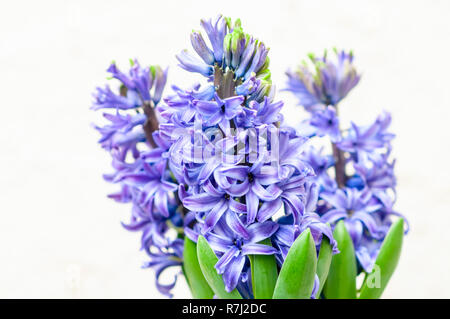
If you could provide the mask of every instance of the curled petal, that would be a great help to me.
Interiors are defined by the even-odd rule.
[[[252,186],[252,190],[261,200],[266,201],[271,201],[276,199],[282,194],[282,190],[280,188],[273,184],[266,188],[265,188],[260,184],[256,181],[255,181]]]
[[[247,255],[272,255],[277,253],[277,250],[273,247],[267,245],[259,244],[247,244],[242,247],[242,254]]]
[[[219,252],[225,253],[233,244],[232,240],[228,238],[223,237],[213,233],[209,233],[205,236],[212,249]]]
[[[231,292],[235,287],[236,289],[237,284],[242,272],[245,262],[245,256],[241,255],[235,257],[229,264],[225,271],[224,270],[223,276],[225,287],[227,292]]]
[[[239,250],[234,246],[232,246],[225,252],[215,265],[214,267],[217,270],[218,274],[223,274],[226,268],[233,259],[238,255],[239,255]]]
[[[259,203],[259,200],[255,193],[251,190],[246,194],[247,215],[247,225],[253,223],[257,215]]]
[[[240,237],[245,238],[243,239],[248,239],[251,237],[250,236],[248,232],[242,222],[240,218],[234,212],[230,211],[228,211],[225,218],[226,218],[226,222],[229,227]]]
[[[226,200],[222,200],[219,202],[210,210],[205,219],[205,222],[203,226],[202,232],[205,233],[209,231],[216,225],[219,220],[227,210],[228,208],[228,203]]]
[[[188,209],[192,211],[204,212],[207,211],[211,210],[217,204],[220,199],[207,193],[200,193],[202,194],[197,194],[189,196],[184,198],[183,203],[184,206]]]
[[[276,200],[268,202],[264,202],[262,206],[260,208],[257,215],[258,222],[263,222],[271,218],[274,214],[278,212],[282,206],[282,200],[280,199],[276,199]]]
[[[250,240],[248,240],[252,243],[256,243],[270,237],[278,230],[279,226],[276,222],[267,221],[263,223],[255,223],[247,227],[247,230],[250,235]]]

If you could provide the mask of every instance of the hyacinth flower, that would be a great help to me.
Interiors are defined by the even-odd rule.
[[[179,193],[183,205],[192,217],[185,230],[185,234],[195,243],[201,238],[211,247],[217,261],[209,271],[214,275],[221,275],[222,287],[212,286],[213,292],[231,296],[238,290],[241,296],[255,296],[255,286],[262,283],[248,280],[248,274],[251,270],[251,259],[259,260],[259,256],[270,256],[271,266],[277,273],[282,264],[276,264],[277,249],[271,244],[278,230],[278,213],[295,216],[287,227],[305,230],[303,215],[309,190],[305,185],[314,174],[309,165],[298,157],[306,139],[295,135],[295,131],[283,126],[280,112],[283,102],[274,100],[274,89],[271,82],[268,57],[268,49],[263,42],[245,33],[239,20],[234,23],[229,19],[219,17],[215,20],[201,21],[211,46],[207,45],[201,33],[195,30],[191,36],[192,46],[197,56],[184,50],[177,58],[182,69],[205,76],[206,84],[197,87],[197,91],[208,91],[212,82],[215,91],[213,96],[198,94],[194,97],[194,91],[186,90],[183,94],[179,92],[167,98],[161,107],[163,114],[170,114],[165,129],[184,131],[183,137],[177,138],[171,148],[169,160],[181,182]],[[187,96],[185,106],[197,110],[187,121],[179,121],[185,108],[170,108],[180,101],[180,96]],[[333,243],[331,228],[318,220],[327,235],[317,234],[317,242],[311,241],[314,252],[320,248],[322,237]],[[197,256],[200,267],[207,267],[208,257]],[[275,289],[273,285],[267,292],[271,298]],[[294,240],[301,235],[301,231],[296,230]],[[312,293],[312,286],[308,290],[308,298]],[[313,285],[316,274],[310,277]],[[205,274],[208,285],[211,279]],[[217,46],[218,41],[222,41],[222,46]]]
[[[113,173],[104,175],[106,180],[119,185],[120,191],[108,196],[120,203],[130,203],[132,207],[130,221],[122,223],[125,229],[141,232],[141,247],[151,259],[144,266],[155,268],[157,288],[164,294],[170,296],[170,290],[175,284],[164,285],[160,282],[161,272],[170,267],[180,267],[182,263],[182,248],[180,251],[180,241],[175,234],[171,233],[171,229],[183,228],[183,220],[179,211],[175,196],[178,186],[167,168],[167,163],[164,159],[164,154],[161,150],[168,147],[166,142],[157,134],[158,122],[156,116],[156,107],[161,99],[167,76],[167,71],[158,66],[142,67],[137,60],[131,60],[129,72],[122,72],[114,62],[108,68],[109,77],[110,81],[115,81],[116,88],[114,91],[109,84],[103,88],[98,88],[94,94],[92,109],[97,110],[104,110],[103,116],[108,122],[102,126],[96,124],[95,128],[102,134],[99,142],[104,149],[110,152],[112,160]],[[181,249],[183,244],[181,240]]]
[[[359,294],[361,298],[379,297],[396,266],[401,247],[401,236],[408,231],[408,225],[403,229],[404,217],[393,209],[396,198],[396,178],[394,172],[395,161],[390,156],[392,147],[391,142],[395,135],[389,131],[391,116],[385,111],[370,125],[360,126],[353,122],[348,130],[341,130],[338,114],[338,104],[361,79],[353,64],[353,53],[334,50],[335,58],[331,59],[326,53],[321,57],[309,54],[310,64],[304,63],[295,72],[287,71],[288,80],[286,90],[292,92],[310,116],[301,123],[298,132],[311,138],[326,138],[330,141],[331,151],[329,155],[324,155],[324,148],[319,149],[312,146],[301,154],[301,158],[311,165],[316,173],[314,180],[319,186],[318,200],[316,213],[321,221],[332,225],[340,253],[334,257],[323,295],[324,298],[357,297],[356,276],[362,273],[366,278]],[[368,279],[377,268],[383,277],[383,287],[371,290],[367,288]],[[347,292],[343,295],[339,293],[339,286]],[[394,216],[400,217],[396,222]],[[339,246],[340,241],[346,243]]]
[[[141,233],[141,249],[149,256],[143,268],[152,268],[156,275],[156,288],[165,295],[170,297],[178,279],[182,274],[195,298],[319,298],[331,296],[328,276],[336,277],[333,265],[338,255],[348,255],[348,243],[339,231],[339,219],[353,229],[350,239],[357,238],[359,245],[353,257],[366,270],[375,256],[383,255],[382,239],[392,237],[390,217],[398,214],[392,209],[395,201],[393,163],[386,163],[391,148],[384,153],[373,149],[379,139],[388,144],[393,136],[387,131],[390,117],[380,117],[373,127],[358,127],[344,136],[340,131],[336,105],[360,79],[351,65],[353,56],[343,53],[339,54],[337,66],[325,58],[315,61],[317,68],[324,72],[317,77],[310,72],[298,81],[291,76],[292,88],[302,87],[303,96],[309,91],[311,118],[304,123],[310,133],[307,137],[284,124],[282,113],[283,102],[275,98],[276,89],[272,83],[267,46],[254,36],[245,33],[240,21],[219,16],[199,22],[204,31],[193,31],[190,36],[193,51],[183,50],[176,57],[182,70],[199,74],[200,81],[185,89],[173,83],[170,92],[163,93],[168,73],[159,66],[143,67],[135,59],[126,73],[113,62],[109,67],[110,81],[115,83],[95,90],[92,110],[102,110],[106,123],[94,126],[100,134],[99,145],[111,154],[113,173],[103,175],[105,180],[118,185],[118,191],[108,196],[118,202],[131,204],[130,220],[121,224],[128,230]],[[339,160],[316,151],[305,143],[313,136],[330,136],[336,151],[347,152],[354,163],[355,174],[341,182],[328,174]],[[174,277],[167,282],[167,268],[175,269]]]
[[[334,49],[336,59],[330,59],[326,50],[322,57],[318,57],[313,54],[309,54],[309,58],[311,66],[309,66],[307,61],[303,61],[301,66],[295,71],[287,71],[288,80],[286,89],[293,93],[301,102],[303,107],[308,111],[312,112],[323,109],[330,105],[335,106],[358,84],[360,77],[353,64],[354,57],[352,52],[339,51]]]

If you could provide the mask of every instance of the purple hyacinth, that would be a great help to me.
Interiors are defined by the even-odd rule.
[[[344,98],[345,98],[351,89],[358,84],[360,77],[353,65],[353,52],[338,51],[334,48],[335,59],[330,59],[326,51],[322,57],[317,57],[313,54],[308,55],[314,71],[309,68],[307,61],[303,63],[295,72],[289,71],[286,73],[288,77],[287,90],[291,92],[298,98],[301,105],[307,110],[312,112],[323,109],[329,105],[335,106]]]
[[[200,234],[205,237],[220,259],[216,268],[223,277],[227,292],[237,288],[246,295],[252,295],[246,283],[249,270],[247,254],[282,254],[275,242],[273,247],[258,244],[262,239],[276,238],[277,228],[282,227],[292,230],[292,241],[306,228],[316,229],[315,236],[318,246],[324,232],[331,237],[331,227],[312,216],[312,211],[303,219],[310,189],[306,186],[314,174],[312,168],[300,158],[306,139],[296,135],[294,130],[283,126],[280,111],[283,105],[282,101],[274,101],[274,91],[271,85],[266,46],[260,41],[244,33],[239,20],[233,25],[231,21],[219,19],[206,25],[206,31],[212,47],[207,46],[197,31],[191,38],[194,49],[199,56],[195,65],[191,64],[193,59],[183,54],[178,56],[183,68],[206,76],[215,86],[215,96],[194,96],[187,91],[177,96],[189,96],[183,108],[173,108],[167,107],[182,99],[176,97],[166,100],[167,130],[172,132],[181,130],[185,134],[177,134],[170,150],[170,160],[181,184],[178,193],[183,204],[188,209],[189,223],[185,223],[185,234],[195,242]],[[289,221],[281,226],[275,219],[278,212],[289,217]],[[179,121],[187,107],[194,114]],[[214,43],[218,39],[223,39],[224,45],[219,47]],[[214,68],[211,72],[205,65]]]
[[[158,132],[157,112],[156,107],[161,99],[167,76],[167,71],[155,66],[142,68],[138,62],[134,59],[128,72],[122,72],[113,62],[108,69],[111,77],[119,81],[116,92],[109,87],[98,88],[94,95],[93,110],[105,109],[103,116],[109,123],[103,126],[94,126],[102,134],[99,143],[111,154],[114,173],[104,175],[106,180],[119,185],[120,190],[108,196],[119,202],[132,204],[130,221],[122,225],[129,231],[137,231],[141,233],[141,248],[146,251],[151,260],[144,266],[154,268],[156,272],[156,287],[164,294],[170,296],[170,290],[175,283],[167,285],[160,282],[161,273],[168,267],[180,266],[182,262],[182,251],[183,243],[169,232],[171,228],[182,228],[183,222],[176,200],[176,195],[178,187],[168,168],[167,154],[171,141]]]
[[[327,137],[331,143],[332,154],[323,155],[324,149],[312,146],[304,151],[301,157],[313,168],[316,174],[314,179],[319,188],[319,199],[314,217],[333,226],[340,220],[344,220],[353,241],[358,262],[362,269],[369,272],[372,270],[379,248],[391,224],[391,216],[402,216],[394,210],[396,180],[394,172],[395,161],[390,159],[391,149],[391,140],[395,137],[389,130],[391,116],[386,112],[380,115],[370,126],[359,126],[352,122],[350,129],[341,132],[337,112],[339,103],[359,81],[360,77],[352,63],[353,55],[344,51],[335,51],[337,60],[329,60],[326,54],[321,58],[310,55],[313,71],[309,69],[307,64],[302,65],[297,72],[288,72],[287,90],[296,95],[300,103],[310,114],[310,118],[303,121],[300,131],[307,136]],[[283,245],[287,237],[279,237]],[[349,176],[352,167],[353,173]]]

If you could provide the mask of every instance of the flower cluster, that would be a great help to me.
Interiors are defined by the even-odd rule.
[[[176,199],[178,185],[167,167],[167,158],[163,152],[169,148],[169,140],[162,137],[157,133],[158,123],[154,107],[160,102],[167,76],[167,70],[163,70],[159,66],[143,67],[136,60],[132,60],[130,69],[127,73],[121,72],[114,62],[108,68],[111,78],[119,81],[117,88],[111,89],[108,85],[103,88],[99,87],[94,94],[93,110],[105,109],[103,115],[108,122],[102,126],[95,127],[102,134],[99,142],[103,148],[110,152],[112,159],[113,173],[103,176],[106,180],[120,185],[120,191],[108,196],[119,202],[132,204],[131,217],[129,222],[122,224],[126,229],[141,232],[141,246],[152,259],[143,266],[156,268],[157,288],[163,293],[169,295],[169,291],[174,287],[175,281],[168,285],[160,284],[159,278],[163,270],[168,267],[181,265],[183,241],[172,232],[171,228],[182,228],[183,220]]]
[[[142,232],[142,247],[151,258],[146,265],[155,269],[158,289],[168,295],[176,282],[166,285],[159,282],[160,275],[166,267],[180,266],[182,262],[182,244],[184,235],[195,242],[200,235],[204,236],[219,258],[215,268],[221,274],[227,291],[237,288],[243,297],[252,298],[249,261],[248,255],[275,255],[280,267],[295,239],[309,227],[318,250],[324,235],[330,240],[334,253],[338,252],[330,227],[316,212],[324,206],[318,200],[321,184],[314,170],[314,163],[300,156],[305,152],[306,138],[297,134],[294,129],[283,126],[283,118],[280,112],[284,102],[275,100],[269,67],[268,49],[263,42],[244,32],[238,19],[234,24],[230,19],[220,16],[215,19],[200,21],[208,39],[209,45],[200,31],[192,31],[191,42],[196,55],[183,50],[177,57],[180,67],[190,72],[198,73],[206,78],[205,84],[197,84],[187,89],[172,85],[173,93],[161,100],[167,72],[158,67],[143,68],[134,60],[128,73],[122,73],[113,63],[107,71],[121,83],[115,92],[108,87],[96,89],[93,109],[111,109],[103,115],[109,123],[96,127],[101,134],[100,144],[112,155],[114,172],[105,176],[107,180],[120,185],[120,191],[109,196],[117,201],[132,204],[131,221],[123,226],[128,229]],[[361,182],[373,181],[377,177],[367,174]]]
[[[336,249],[330,227],[323,223],[314,212],[317,198],[316,185],[312,181],[314,173],[310,166],[299,158],[306,139],[296,135],[293,129],[283,126],[280,111],[284,103],[274,100],[274,89],[271,83],[267,50],[264,43],[243,32],[240,21],[232,22],[219,16],[216,20],[202,21],[202,25],[211,44],[207,46],[200,32],[194,31],[191,35],[192,46],[200,58],[183,51],[178,57],[181,67],[191,72],[197,72],[206,77],[208,84],[203,88],[198,85],[189,91],[174,87],[175,94],[167,98],[161,112],[167,122],[161,125],[161,131],[177,138],[169,151],[170,167],[180,183],[179,195],[184,207],[188,210],[185,221],[185,234],[195,242],[200,234],[205,237],[220,259],[215,268],[223,277],[227,292],[237,288],[243,296],[252,296],[251,282],[248,278],[250,270],[248,255],[276,255],[280,265],[296,237],[306,228],[310,228],[319,246],[323,235],[328,236]],[[261,244],[268,238],[273,245]]]
[[[387,113],[380,114],[372,124],[365,126],[359,126],[352,122],[349,130],[341,131],[338,114],[338,104],[361,79],[353,64],[353,53],[334,50],[336,59],[330,59],[325,52],[323,57],[310,56],[312,68],[305,62],[296,72],[287,72],[288,80],[287,89],[297,97],[300,103],[310,115],[301,125],[299,130],[308,136],[327,137],[331,142],[332,154],[326,155],[323,150],[311,146],[303,152],[302,157],[316,172],[315,181],[319,186],[319,199],[316,212],[322,222],[330,223],[333,227],[339,220],[344,220],[353,242],[360,270],[371,272],[381,244],[391,224],[391,215],[402,216],[393,207],[396,197],[396,179],[394,173],[395,161],[390,159],[391,143],[394,136],[389,130],[391,116]]]

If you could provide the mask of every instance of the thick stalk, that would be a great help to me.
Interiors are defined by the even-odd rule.
[[[216,92],[221,99],[224,99],[230,97],[235,96],[235,88],[243,82],[239,79],[234,80],[234,72],[231,70],[229,70],[224,73],[223,69],[217,65],[216,65],[214,69],[214,84],[216,88]]]
[[[159,126],[159,125],[154,109],[154,105],[152,101],[145,101],[143,105],[144,114],[145,114],[147,118],[146,121],[143,126],[144,131],[146,138],[152,147],[154,148],[157,146],[155,142],[154,141],[152,134],[154,131],[158,130]],[[125,97],[127,96],[127,92],[128,90],[126,86],[122,85],[120,88],[120,95]]]
[[[223,69],[219,66],[215,64],[214,71],[214,85],[216,89],[218,96],[222,99],[228,98],[236,95],[235,92],[235,88],[242,83],[242,80],[239,78],[235,80],[234,77],[234,73],[232,70],[228,70],[224,73]],[[233,130],[237,128],[236,127],[234,121],[230,119],[230,126]],[[235,153],[237,155],[238,147],[236,144],[235,149]],[[221,133],[225,136],[225,132]]]
[[[335,143],[332,143],[332,149],[333,155],[335,162],[335,178],[339,188],[343,188],[345,185],[347,178],[345,170],[345,160],[344,153],[339,149]],[[338,116],[338,110],[337,105],[335,106],[336,110],[336,116]]]
[[[340,188],[344,187],[346,182],[347,177],[345,171],[345,158],[342,151],[337,148],[336,144],[332,143],[333,155],[335,162],[335,173],[336,177],[335,178],[337,183],[339,187]]]
[[[146,101],[143,106],[143,109],[147,119],[143,126],[146,138],[150,144],[153,148],[157,147],[152,134],[159,128],[159,124],[155,112],[153,103],[150,101]]]

